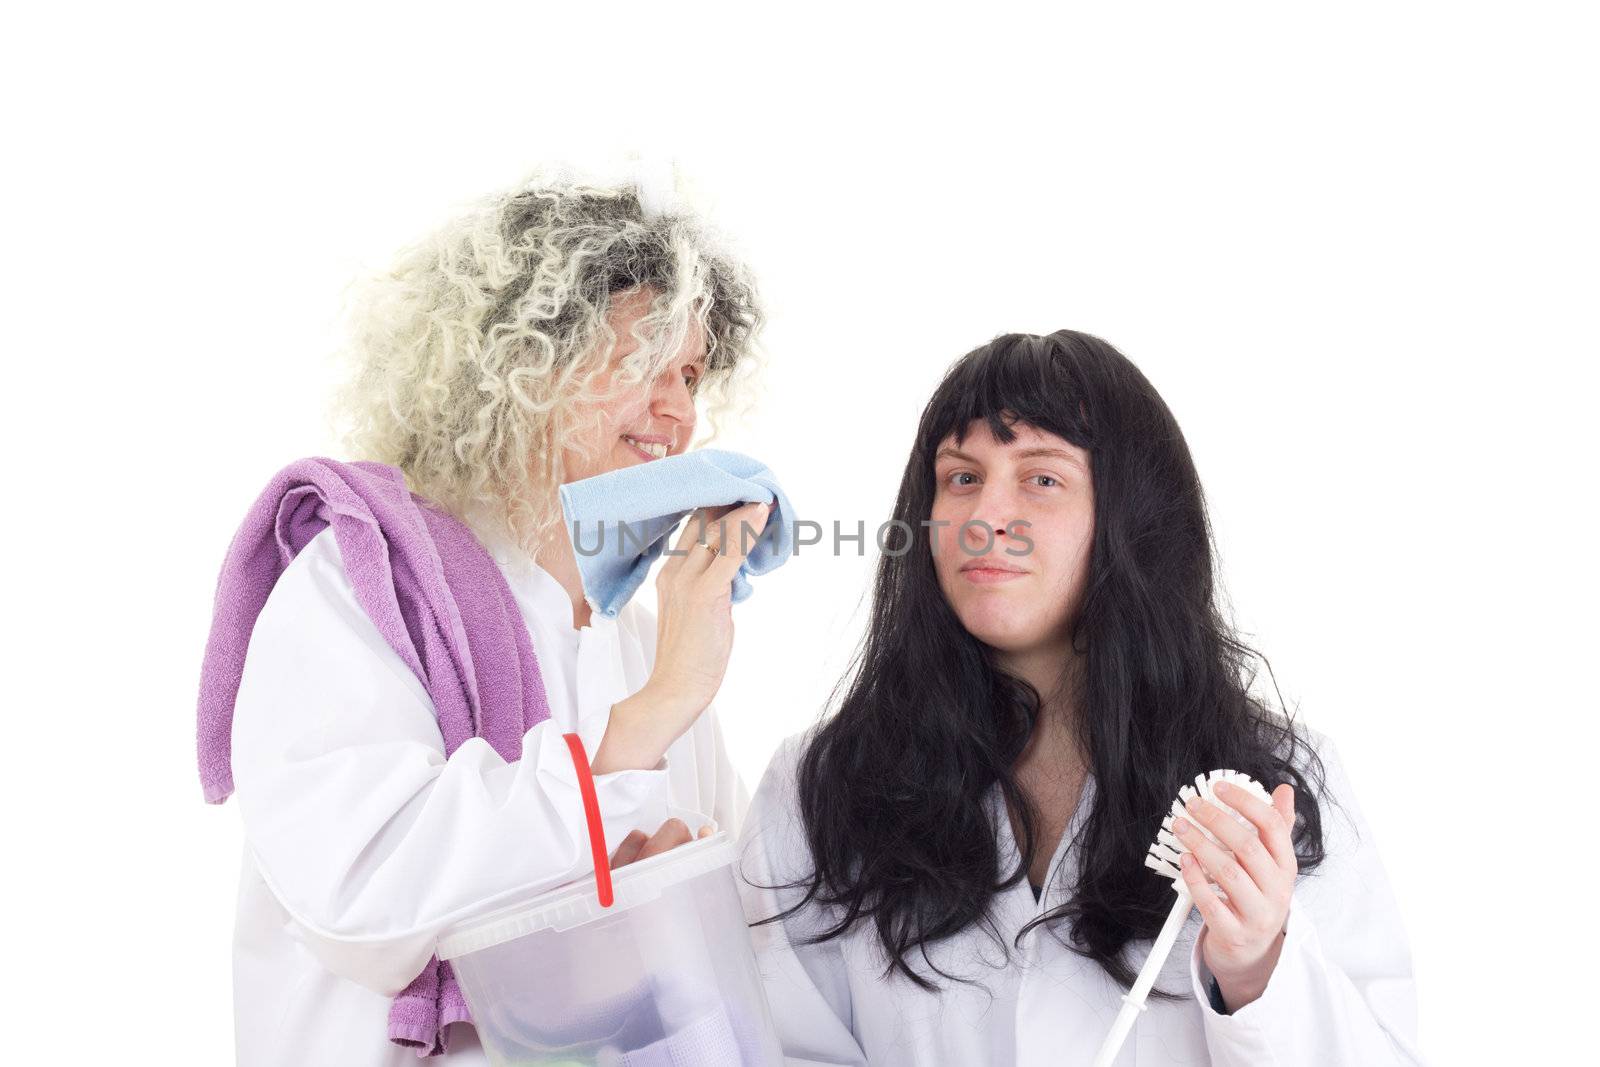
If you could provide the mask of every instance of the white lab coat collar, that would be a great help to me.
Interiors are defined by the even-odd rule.
[[[538,618],[557,620],[571,617],[571,602],[565,587],[549,572],[503,534],[490,530],[475,530],[477,537],[504,573],[514,592],[538,609]],[[615,623],[615,620],[593,612],[590,625]]]
[[[480,540],[502,569],[530,624],[546,642],[575,651],[573,661],[578,681],[570,690],[574,699],[577,732],[591,760],[597,752],[608,725],[611,707],[629,695],[618,624],[625,618],[632,624],[632,604],[614,619],[592,610],[589,624],[578,629],[571,626],[572,606],[569,594],[557,578],[509,540],[495,532],[479,532]],[[546,676],[546,686],[557,684],[557,679]]]
[[[1060,904],[1077,879],[1080,851],[1070,846],[1081,830],[1097,797],[1096,780],[1092,772],[1087,772],[1075,810],[1057,845],[1049,866],[1049,871],[1038,901],[1034,900],[1031,889],[1026,881],[1020,882],[1004,895],[1007,906],[1020,904],[1020,911],[1026,914],[1023,922]],[[1021,860],[1020,848],[1007,813],[1001,789],[998,785],[992,786],[988,796],[989,809],[997,825],[1002,871],[1013,870]]]

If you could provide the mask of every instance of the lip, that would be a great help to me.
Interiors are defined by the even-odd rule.
[[[962,566],[959,571],[966,579],[976,584],[991,584],[1007,582],[1024,576],[1029,573],[1013,566],[985,559],[976,559]]]
[[[658,457],[635,446],[631,441],[636,441],[648,444],[658,444],[665,445],[670,453],[673,441],[671,435],[653,434],[638,434],[628,433],[620,437],[624,444],[639,457],[647,461],[653,461],[663,457]]]

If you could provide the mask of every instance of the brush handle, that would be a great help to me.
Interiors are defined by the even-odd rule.
[[[1145,1001],[1158,973],[1169,956],[1178,934],[1188,917],[1193,904],[1185,882],[1177,882],[1176,887],[1176,900],[1132,988],[1123,997],[1124,1004],[1094,1061],[1094,1067],[1111,1067],[1139,1013],[1146,1009]]]

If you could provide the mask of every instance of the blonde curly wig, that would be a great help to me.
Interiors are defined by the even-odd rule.
[[[587,420],[599,419],[598,405],[623,391],[646,389],[678,353],[697,321],[706,341],[705,371],[695,388],[713,435],[718,419],[749,405],[748,383],[761,360],[757,340],[764,318],[749,271],[721,248],[708,227],[682,210],[648,210],[635,182],[609,188],[537,172],[512,190],[479,200],[448,226],[404,250],[390,270],[352,282],[345,305],[347,343],[340,354],[349,366],[329,408],[330,427],[350,457],[389,463],[404,472],[410,490],[441,505],[490,540],[506,539],[533,557],[561,520],[555,488],[565,481],[561,449],[578,447]],[[596,379],[608,369],[618,338],[605,319],[617,297],[642,289],[650,295],[649,311],[631,328],[639,346],[622,361],[609,392],[601,394]]]

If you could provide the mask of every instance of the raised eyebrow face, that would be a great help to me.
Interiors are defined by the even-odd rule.
[[[1036,458],[1048,458],[1062,460],[1082,472],[1086,472],[1086,465],[1079,456],[1060,448],[1048,446],[1035,446],[1015,450],[1007,449],[1002,453],[1004,457],[1018,462]],[[943,446],[935,454],[935,464],[945,458],[984,466],[981,460],[952,446]]]
[[[1078,454],[1053,446],[1023,448],[1014,454],[1016,459],[1023,460],[1034,458],[1048,458],[1061,460],[1082,471],[1087,470],[1083,459]]]

